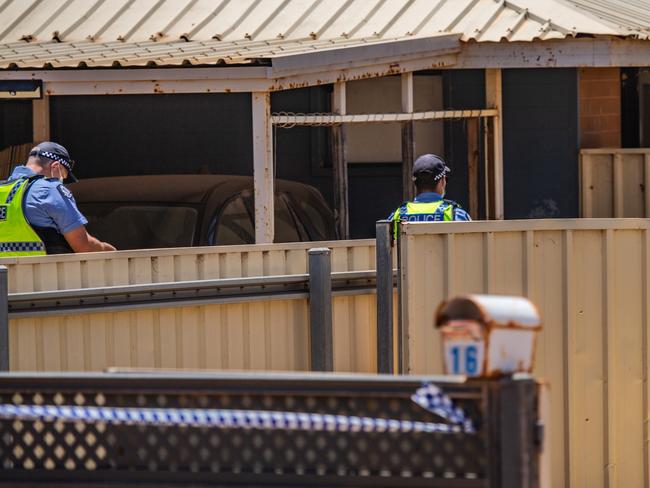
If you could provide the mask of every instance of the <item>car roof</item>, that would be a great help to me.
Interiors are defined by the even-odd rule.
[[[83,180],[67,185],[77,201],[86,203],[91,202],[161,202],[197,204],[201,203],[212,190],[218,189],[217,193],[225,199],[244,190],[253,190],[253,178],[249,176],[223,175],[141,175],[137,176],[122,176],[95,178]],[[314,188],[302,183],[276,179],[276,191],[304,194],[317,192]]]

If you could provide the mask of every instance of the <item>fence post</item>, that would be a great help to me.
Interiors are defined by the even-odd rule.
[[[333,371],[333,344],[332,311],[331,270],[331,250],[327,248],[313,248],[308,251],[309,259],[309,282],[310,304],[310,333],[311,371]]]
[[[397,374],[406,374],[409,372],[408,357],[408,341],[405,335],[405,330],[409,325],[404,323],[403,310],[403,301],[404,297],[403,284],[402,259],[401,225],[400,221],[393,224],[397,226],[395,248],[396,248],[397,276],[397,366]]]
[[[507,380],[502,382],[501,389],[500,410],[501,438],[501,459],[502,487],[537,488],[539,480],[539,448],[537,436],[537,386],[533,380]]]
[[[393,359],[393,276],[391,222],[387,221],[377,221],[376,226],[376,277],[377,311],[377,373],[393,374],[394,370]]]
[[[532,379],[501,378],[493,382],[492,387],[489,428],[491,440],[488,450],[491,454],[488,458],[491,465],[490,486],[505,488],[539,488],[540,472],[540,458],[543,441],[540,435],[540,425],[538,421],[538,391],[536,382]]]
[[[7,268],[4,266],[0,266],[0,371],[9,371],[9,330],[8,307],[8,277]]]

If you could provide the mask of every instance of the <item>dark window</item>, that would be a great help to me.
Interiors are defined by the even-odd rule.
[[[88,232],[101,240],[109,242],[118,249],[131,249],[177,247],[192,246],[198,212],[193,207],[177,206],[143,205],[129,204],[122,205],[107,204],[84,204],[80,208],[88,220]]]

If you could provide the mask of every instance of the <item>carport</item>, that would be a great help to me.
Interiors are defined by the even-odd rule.
[[[50,138],[50,97],[76,95],[176,94],[199,93],[250,93],[251,105],[256,242],[273,242],[274,126],[330,125],[335,207],[340,237],[349,237],[347,129],[352,124],[398,123],[402,125],[403,198],[410,197],[411,187],[409,175],[415,151],[413,129],[414,121],[468,119],[468,170],[470,210],[478,205],[477,185],[483,185],[487,218],[504,218],[502,102],[502,68],[649,66],[647,32],[631,22],[632,15],[618,23],[582,1],[570,6],[557,0],[539,2],[478,0],[434,2],[411,0],[365,2],[360,0],[209,1],[154,1],[84,2],[79,0],[27,2],[8,0],[1,5],[0,60],[3,97],[40,97],[33,100],[33,140]],[[485,105],[461,110],[414,111],[414,73],[431,70],[485,69]],[[349,113],[346,84],[360,79],[401,76],[401,112]],[[324,114],[271,113],[270,93],[323,84],[333,84],[331,112]],[[35,91],[22,91],[20,81],[33,81]]]

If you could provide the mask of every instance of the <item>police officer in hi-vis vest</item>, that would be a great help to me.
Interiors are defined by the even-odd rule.
[[[455,202],[451,200],[444,199],[446,186],[447,176],[451,171],[442,158],[432,154],[423,154],[414,163],[412,175],[416,188],[417,195],[412,202],[406,202],[391,214],[389,219],[395,223],[399,221],[418,222],[461,221],[471,221],[470,215]],[[397,225],[394,225],[394,237],[397,237]]]
[[[64,147],[54,142],[43,142],[32,149],[25,165],[17,166],[7,181],[0,182],[0,257],[17,256],[31,256],[75,252],[111,251],[116,249],[112,245],[100,241],[89,234],[85,227],[87,220],[80,212],[71,193],[62,183],[77,181],[72,172],[74,162]]]

